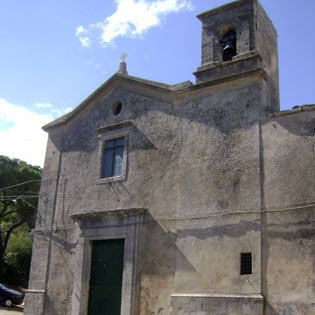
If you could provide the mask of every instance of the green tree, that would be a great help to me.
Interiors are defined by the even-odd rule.
[[[27,283],[31,252],[31,234],[35,224],[35,217],[37,206],[41,175],[42,171],[40,167],[30,165],[23,161],[16,159],[11,159],[5,156],[0,156],[0,279],[4,282],[13,284],[24,285]]]

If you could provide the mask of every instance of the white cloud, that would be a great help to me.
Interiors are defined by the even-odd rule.
[[[82,46],[86,47],[90,46],[91,41],[90,39],[93,32],[100,32],[101,40],[101,44],[106,46],[107,44],[111,43],[113,39],[119,36],[134,37],[142,35],[146,31],[153,27],[160,25],[162,17],[172,13],[176,13],[187,10],[192,10],[193,8],[190,0],[157,0],[153,1],[145,0],[116,0],[117,6],[116,11],[110,16],[103,21],[89,25],[89,29],[85,29],[82,25],[77,28],[76,34],[79,38]],[[84,33],[84,37],[80,35]]]
[[[88,30],[86,29],[81,25],[76,28],[76,34],[75,34],[79,39],[82,47],[89,47],[90,45],[90,40],[88,36],[87,37]],[[83,35],[84,33],[84,37]]]
[[[39,114],[31,111],[21,106],[12,104],[5,100],[0,98],[0,119],[6,122],[11,122],[11,125],[6,129],[0,129],[0,140],[1,138],[0,154],[9,156],[11,158],[17,158],[25,161],[31,164],[43,166],[45,151],[46,150],[47,134],[41,128],[41,127],[54,119],[53,115],[49,114]]]
[[[40,114],[18,105],[11,104],[6,100],[0,98],[0,140],[1,138],[0,154],[8,156],[11,158],[17,158],[25,161],[31,164],[43,166],[44,158],[46,149],[47,135],[41,128],[46,124],[50,122],[59,116],[69,112],[73,109],[69,107],[64,110],[57,109],[53,104],[45,102],[41,103],[35,103],[35,106],[40,109],[45,111],[47,113]]]
[[[55,116],[57,116],[57,117],[62,115],[62,111],[58,109],[54,108],[50,110],[51,111],[49,112]]]
[[[88,30],[86,29],[81,25],[77,27],[76,31],[76,35],[79,39],[82,47],[89,47],[90,45],[90,41],[89,37],[86,35],[88,32]],[[84,37],[83,35],[84,33]]]
[[[56,118],[65,114],[71,111],[73,109],[70,107],[68,107],[64,110],[62,110],[55,108],[50,109],[50,113],[55,117],[53,118]]]
[[[81,41],[81,46],[84,47],[89,47],[90,45],[90,39],[87,37],[79,37],[80,43]]]
[[[87,33],[87,30],[81,25],[77,27],[76,32],[76,36],[78,36],[83,33]]]
[[[69,107],[65,108],[66,109],[62,112],[65,114],[68,113],[72,111],[72,108],[70,107]]]
[[[50,103],[38,103],[40,102],[36,103],[35,104],[36,107],[45,109],[49,108],[53,108],[54,106]]]

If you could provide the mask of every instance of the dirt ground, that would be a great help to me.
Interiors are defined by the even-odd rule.
[[[4,307],[0,306],[0,315],[22,315],[23,313],[23,307],[21,306],[16,306],[9,308]]]

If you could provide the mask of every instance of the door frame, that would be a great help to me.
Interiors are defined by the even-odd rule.
[[[134,315],[136,271],[140,236],[140,226],[146,211],[144,208],[134,208],[130,209],[119,209],[76,214],[71,217],[76,221],[80,228],[80,234],[76,248],[75,258],[76,262],[76,267],[74,271],[74,282],[72,300],[72,315],[87,315],[88,309],[89,286],[92,255],[92,245],[94,240],[124,239],[124,251],[123,274],[122,288],[121,311],[121,315]]]

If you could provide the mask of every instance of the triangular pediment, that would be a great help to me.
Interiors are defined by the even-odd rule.
[[[122,84],[124,85],[146,89],[171,96],[176,94],[176,92],[182,91],[195,85],[192,82],[188,81],[173,85],[158,82],[135,77],[127,75],[123,75],[116,73],[105,82],[72,111],[60,117],[44,126],[43,125],[43,129],[48,132],[52,129],[60,127],[65,125],[78,115],[89,107],[90,104],[105,94],[110,94],[115,89]]]

